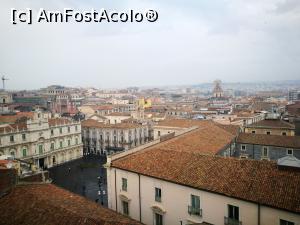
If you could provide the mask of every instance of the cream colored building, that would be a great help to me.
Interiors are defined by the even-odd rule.
[[[82,121],[82,132],[84,148],[84,153],[103,154],[109,154],[114,152],[119,151],[127,150],[146,143],[152,139],[150,129],[147,124],[131,123],[121,123],[111,124],[98,122],[97,120],[87,119],[89,120]]]
[[[184,133],[164,142],[154,141],[154,145],[130,150],[119,154],[108,156],[106,165],[107,171],[108,204],[109,208],[148,225],[176,225],[199,224],[230,225],[300,225],[300,210],[298,206],[300,201],[300,190],[298,186],[300,179],[300,173],[286,169],[286,165],[281,165],[274,162],[257,160],[242,160],[234,158],[216,156],[204,151],[208,148],[216,152],[223,148],[221,141],[224,137],[217,135],[214,142],[207,136],[203,134],[198,149],[191,144],[198,139],[197,135],[201,128],[193,131]]]
[[[185,225],[206,222],[210,224],[221,225],[226,224],[267,225],[276,224],[280,225],[280,219],[291,222],[295,225],[300,225],[300,215],[295,212],[290,212],[262,205],[249,201],[242,200],[221,194],[189,187],[185,185],[167,181],[140,174],[127,171],[115,168],[108,168],[108,190],[109,202],[108,207],[120,213],[124,214],[123,201],[128,202],[129,212],[130,217],[148,225],[156,224],[155,217],[156,213],[162,215],[163,225],[168,225],[181,224]],[[229,206],[237,207],[239,211],[239,220],[230,222],[229,215]],[[200,204],[199,213],[190,209],[191,205],[191,195],[198,196],[200,200]],[[156,202],[155,195],[155,188],[161,189],[161,200]],[[122,190],[122,178],[127,179],[127,191]]]
[[[13,124],[5,124],[0,127],[0,155],[11,155],[18,159],[24,160],[32,163],[39,167],[46,167],[48,168],[65,162],[79,158],[83,156],[81,137],[81,124],[67,119],[59,118],[54,119],[48,118],[48,115],[41,112],[35,112],[33,119],[28,119],[27,121]]]

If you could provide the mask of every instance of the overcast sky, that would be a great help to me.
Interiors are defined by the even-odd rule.
[[[99,88],[134,86],[192,84],[197,84],[220,79],[224,82],[291,80],[300,79],[300,0],[156,0],[54,0],[50,1],[40,0],[0,0],[0,76],[5,75],[10,79],[7,83],[7,89],[34,89],[53,84],[59,84],[69,86],[93,86]],[[64,6],[76,10],[93,9],[123,10],[134,9],[141,11],[151,8],[158,11],[159,17],[158,21],[154,23],[102,23],[34,24],[30,26],[24,24],[12,25],[10,20],[11,14],[11,8],[21,9],[30,8],[36,11],[41,8],[63,11]]]

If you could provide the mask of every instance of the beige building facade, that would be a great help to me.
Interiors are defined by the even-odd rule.
[[[47,168],[72,160],[82,157],[81,124],[77,122],[61,118],[52,119],[47,117],[49,116],[40,112],[36,112],[33,118],[21,123],[10,124],[2,125],[1,129],[0,138],[1,143],[0,146],[0,155],[12,155],[17,159],[24,160],[42,168]]]
[[[108,207],[120,213],[124,214],[124,201],[129,213],[128,216],[132,218],[148,225],[157,224],[157,214],[161,215],[163,225],[186,225],[206,222],[207,223],[217,225],[229,224],[262,225],[280,225],[280,220],[288,221],[296,225],[300,225],[300,215],[295,213],[260,205],[256,203],[242,200],[211,192],[205,191],[147,176],[115,168],[108,168],[107,172],[108,192]],[[200,210],[198,214],[195,210],[191,210],[192,203],[191,196],[199,197],[200,201]],[[231,221],[229,217],[231,205],[235,207],[239,214],[239,221]],[[161,199],[155,198],[155,188],[161,189]],[[127,180],[127,188],[125,191],[122,186],[122,178]]]

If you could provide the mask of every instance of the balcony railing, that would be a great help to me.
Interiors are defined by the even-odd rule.
[[[161,202],[161,197],[157,196],[155,196],[155,201],[157,202]]]
[[[202,217],[202,209],[201,208],[197,208],[192,206],[188,206],[188,213],[191,215],[196,215]]]
[[[226,217],[224,217],[224,224],[227,225],[242,225],[242,222],[238,220],[232,218]]]

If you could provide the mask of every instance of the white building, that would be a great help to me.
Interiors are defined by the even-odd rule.
[[[206,148],[214,152],[220,151],[224,137],[217,135],[212,139],[203,134],[198,149],[193,144],[197,139],[197,131],[192,131],[138,151],[131,150],[125,153],[108,156],[107,170],[108,207],[116,211],[124,214],[147,225],[181,225],[194,224],[235,225],[300,225],[300,191],[299,187],[300,179],[300,171],[288,169],[273,162],[266,161],[246,160],[216,156],[207,152],[203,153]]]
[[[35,112],[33,119],[28,119],[27,121],[19,122],[12,124],[5,124],[0,127],[0,155],[11,155],[18,159],[25,160],[34,164],[39,167],[49,167],[82,157],[81,126],[79,122],[76,122],[66,119],[59,118],[53,119],[48,118],[48,115],[40,112]]]
[[[113,152],[127,150],[132,148],[146,143],[152,139],[150,130],[148,124],[130,123],[118,123],[112,124],[99,122],[96,120],[89,119],[82,122],[82,132],[84,148],[84,153],[104,154],[108,154]]]

